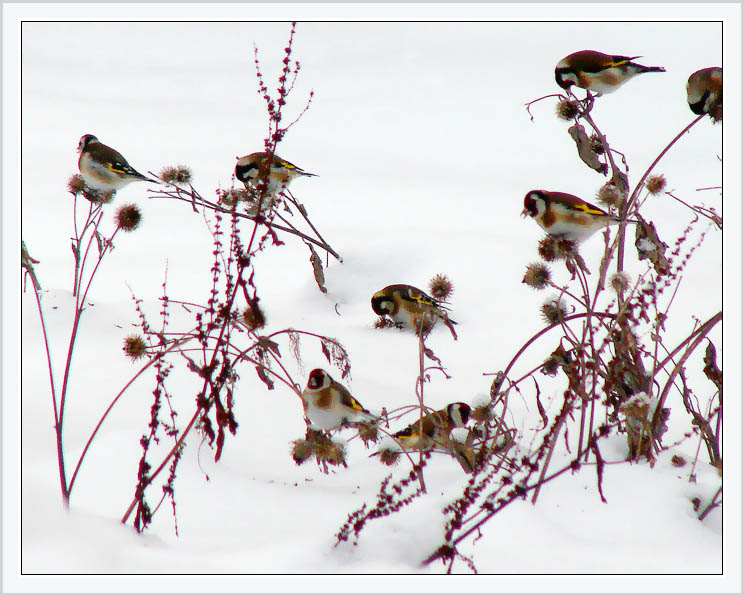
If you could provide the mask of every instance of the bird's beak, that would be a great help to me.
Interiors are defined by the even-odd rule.
[[[529,215],[529,211],[526,209],[524,209],[521,213],[521,217],[523,218]]]

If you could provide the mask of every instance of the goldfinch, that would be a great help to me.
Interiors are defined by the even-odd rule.
[[[450,434],[454,428],[466,426],[470,418],[471,409],[469,405],[461,402],[455,402],[438,411],[432,412],[400,431],[396,432],[393,436],[397,442],[407,450],[420,450],[424,451],[439,448],[447,450],[451,450],[451,443]]]
[[[595,232],[609,225],[618,224],[621,219],[575,196],[566,193],[541,190],[532,190],[525,195],[523,217],[528,216],[533,218],[548,234],[557,236],[561,235],[569,238],[578,243],[586,239]],[[628,220],[631,224],[636,222]]]
[[[710,67],[696,71],[689,77],[686,88],[687,92],[687,99],[691,110],[697,115],[707,114],[717,118],[722,117],[723,89],[723,72],[721,67]]]
[[[417,332],[421,330],[426,334],[440,319],[449,328],[455,340],[457,340],[457,335],[454,329],[456,322],[450,319],[442,303],[413,286],[402,284],[390,285],[375,293],[371,299],[371,305],[374,312],[381,316],[388,316],[400,327],[407,327]]]
[[[268,185],[267,192],[274,195],[287,187],[292,180],[302,176],[314,177],[318,175],[307,172],[275,154],[269,164],[270,152],[258,152],[236,158],[235,176],[247,187],[257,187],[261,180],[267,180]]]
[[[79,157],[78,165],[81,176],[88,187],[95,191],[104,193],[118,190],[132,182],[139,181],[157,182],[137,172],[119,152],[112,148],[101,143],[95,135],[87,134],[81,137],[78,147]]]
[[[315,369],[310,372],[307,385],[302,395],[303,403],[306,417],[314,427],[324,430],[330,430],[356,423],[373,423],[377,421],[377,417],[364,408],[350,393],[344,386],[332,379],[328,373],[322,369]]]
[[[632,78],[639,74],[650,72],[666,72],[664,67],[647,67],[631,61],[641,56],[630,57],[606,54],[588,49],[570,54],[560,61],[555,68],[555,78],[558,85],[562,88],[567,90],[574,85],[600,95],[613,92]]]

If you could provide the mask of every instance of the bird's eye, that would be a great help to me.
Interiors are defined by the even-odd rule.
[[[308,386],[314,389],[319,387],[323,384],[324,378],[324,372],[319,369],[315,369],[310,373],[308,382]]]

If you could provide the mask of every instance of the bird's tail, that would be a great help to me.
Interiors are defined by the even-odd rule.
[[[666,72],[666,69],[663,67],[656,67],[658,66],[649,67],[638,65],[636,65],[639,73],[656,72]]]
[[[457,442],[453,442],[451,453],[461,466],[463,470],[466,474],[471,474],[475,468],[475,456],[472,447],[468,447],[465,445]]]
[[[441,319],[451,332],[455,341],[456,340],[458,339],[457,334],[454,328],[454,325],[458,323],[452,320],[445,314],[445,316],[441,317]]]
[[[625,219],[615,216],[614,215],[610,221],[611,224],[616,225],[622,223],[623,221],[627,223],[637,224],[640,223],[640,220],[628,218]]]
[[[136,178],[143,181],[146,181],[158,184],[161,183],[157,180],[154,180],[144,175],[130,167],[129,169],[125,170],[127,174]]]

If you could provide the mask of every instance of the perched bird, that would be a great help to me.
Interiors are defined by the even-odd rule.
[[[722,117],[723,89],[723,71],[721,67],[710,67],[696,71],[689,77],[686,88],[687,92],[687,99],[691,110],[697,115],[707,114],[717,118]]]
[[[390,285],[375,293],[371,299],[371,305],[374,312],[381,316],[388,316],[400,327],[408,327],[416,331],[420,330],[427,332],[441,319],[449,329],[456,341],[457,335],[454,329],[456,322],[450,319],[442,303],[413,286],[402,284]]]
[[[574,85],[592,92],[598,95],[613,92],[636,75],[649,72],[666,72],[664,67],[647,67],[631,61],[641,56],[630,57],[610,55],[590,50],[583,50],[569,55],[560,61],[555,68],[555,78],[558,85],[565,90]]]
[[[442,409],[428,414],[421,418],[404,429],[395,433],[392,437],[407,450],[428,450],[436,448],[449,449],[451,440],[450,434],[454,428],[466,426],[470,418],[471,409],[469,405],[461,402],[454,402]]]
[[[305,176],[312,177],[318,175],[307,172],[275,154],[269,163],[270,152],[258,152],[236,158],[235,177],[247,186],[257,187],[261,180],[267,180],[268,184],[267,192],[274,195],[288,186],[291,181],[298,177]]]
[[[436,449],[450,453],[458,462],[466,473],[472,473],[475,467],[475,454],[470,441],[463,443],[450,436],[451,432],[456,428],[466,426],[470,418],[471,408],[467,404],[459,402],[449,404],[446,408],[428,414],[404,429],[391,436],[405,450],[429,451]],[[398,452],[392,447],[386,447],[372,455],[379,455],[384,463],[390,464],[396,462]]]
[[[332,379],[328,373],[321,369],[315,369],[310,372],[307,385],[302,395],[305,413],[312,425],[323,430],[330,430],[354,423],[373,423],[377,421],[377,417],[364,408],[350,393],[344,386]]]
[[[550,235],[563,235],[579,243],[606,226],[621,223],[621,219],[575,196],[566,193],[541,190],[532,190],[525,195],[522,216],[530,216]],[[632,224],[636,221],[627,220]]]
[[[157,182],[137,172],[119,152],[112,148],[101,143],[95,135],[87,134],[81,137],[78,147],[80,155],[78,164],[81,175],[85,183],[89,188],[99,192],[108,192],[118,190],[132,182],[139,181]]]

